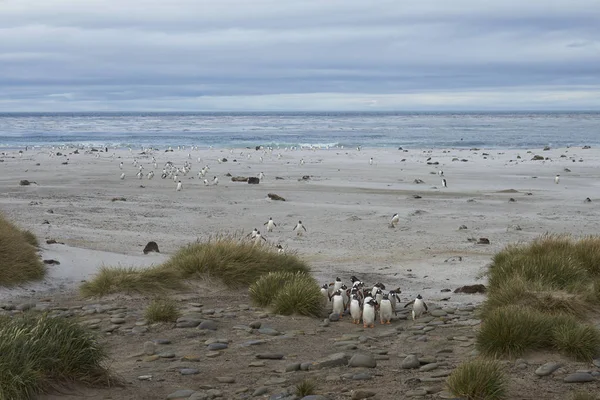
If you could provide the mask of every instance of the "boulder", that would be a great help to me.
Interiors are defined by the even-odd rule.
[[[477,284],[473,285],[466,285],[458,288],[453,292],[456,293],[463,293],[467,294],[482,293],[486,293],[486,289],[485,285],[481,284]]]
[[[249,177],[247,180],[248,184],[258,184],[260,183],[260,179],[257,177]]]
[[[143,250],[144,255],[145,254],[147,254],[150,252],[155,252],[159,253],[160,252],[158,246],[156,242],[152,241],[149,241]]]
[[[247,182],[248,180],[248,178],[247,177],[239,176],[236,176],[231,178],[231,180],[234,182]]]
[[[282,197],[278,195],[273,193],[269,193],[268,196],[271,200],[287,201]]]

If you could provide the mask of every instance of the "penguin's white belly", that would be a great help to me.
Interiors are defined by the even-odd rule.
[[[362,317],[363,319],[363,323],[366,325],[374,324],[375,318],[375,311],[374,307],[370,306],[364,308]]]
[[[360,320],[361,316],[361,310],[359,302],[355,300],[354,299],[351,303],[350,308],[350,312],[353,320]]]
[[[380,315],[380,319],[386,321],[390,320],[392,316],[392,311],[393,311],[391,303],[389,300],[383,300],[380,304],[380,311],[379,309]]]
[[[342,315],[344,310],[343,301],[343,300],[342,296],[335,296],[333,299],[333,313],[338,313],[336,314]]]
[[[412,313],[413,315],[413,319],[421,316],[425,310],[425,308],[423,302],[417,299],[414,303],[413,305],[413,309]]]

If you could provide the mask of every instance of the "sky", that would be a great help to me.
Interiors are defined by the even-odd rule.
[[[416,0],[49,0],[0,0],[0,111],[324,111],[515,110],[600,110],[600,0]]]

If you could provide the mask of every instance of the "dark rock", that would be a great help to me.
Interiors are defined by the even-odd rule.
[[[466,285],[456,289],[453,293],[463,293],[467,294],[482,293],[486,293],[486,287],[482,284],[477,284],[473,285]]]
[[[56,260],[52,259],[47,259],[42,261],[44,262],[42,263],[49,265],[60,265],[60,262]]]
[[[284,355],[279,353],[259,353],[261,354],[257,354],[256,357],[258,359],[262,359],[279,360],[284,358]]]
[[[284,180],[284,178],[277,176],[274,178],[277,180]]]
[[[298,180],[303,180],[305,181],[310,180],[310,176],[308,175],[303,175],[305,176],[301,176],[303,177]]]
[[[410,369],[419,368],[421,364],[417,356],[415,355],[409,355],[402,361],[401,366],[404,369]]]
[[[490,240],[487,238],[480,238],[477,243],[478,244],[490,244]]]
[[[536,155],[530,160],[535,161],[544,160],[544,157],[539,155]]]
[[[285,198],[282,197],[278,195],[273,193],[269,193],[268,196],[271,200],[286,201]],[[256,179],[258,179],[257,177]]]
[[[340,315],[337,313],[331,313],[329,316],[329,321],[334,322],[336,322],[340,320]]]
[[[202,321],[198,327],[198,329],[207,330],[217,330],[217,325],[214,321],[210,320],[204,320],[206,321]]]
[[[415,179],[413,182],[416,184],[420,184],[424,183],[424,181],[420,179]]]
[[[457,229],[462,230],[466,230],[469,228],[465,225],[462,225]]]
[[[260,179],[257,177],[249,177],[247,180],[248,184],[258,184],[260,183]]]
[[[212,343],[207,346],[208,350],[214,351],[219,350],[223,350],[228,348],[228,345],[225,343]]]
[[[517,201],[513,198],[511,198],[510,197],[509,202],[515,202]]]
[[[232,177],[231,173],[226,173],[225,176],[230,177]]]
[[[113,202],[120,201],[124,201],[122,202],[126,201],[126,198],[122,197],[114,197],[116,198],[112,198],[111,201]]]
[[[31,182],[27,180],[20,180],[20,183],[18,183],[22,186],[27,186],[33,183],[34,183],[38,184],[35,182]]]
[[[590,373],[578,372],[576,372],[565,377],[563,380],[566,383],[582,383],[594,381],[595,379]]]
[[[260,329],[261,325],[262,325],[261,321],[254,321],[249,324],[249,327],[253,329]]]
[[[590,198],[588,196],[584,201],[584,202],[589,203],[591,203],[592,202]]]
[[[160,253],[157,243],[153,241],[149,241],[143,250],[143,251],[144,254],[148,254],[150,252],[155,252]]]
[[[57,242],[56,240],[52,239],[48,239],[47,241],[46,239],[46,244],[56,244]]]
[[[451,292],[451,289],[442,289],[441,291],[442,293]]]

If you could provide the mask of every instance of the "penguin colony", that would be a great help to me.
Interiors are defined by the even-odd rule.
[[[325,305],[331,305],[333,314],[337,314],[342,318],[348,312],[354,324],[360,324],[362,319],[363,328],[374,328],[376,319],[382,324],[391,324],[392,316],[396,315],[401,302],[400,295],[401,291],[399,287],[388,291],[383,283],[378,282],[369,287],[355,276],[350,277],[350,288],[338,277],[331,283],[322,285],[321,292]],[[404,308],[412,306],[412,317],[414,321],[428,311],[427,305],[419,293],[415,299],[407,303]]]

